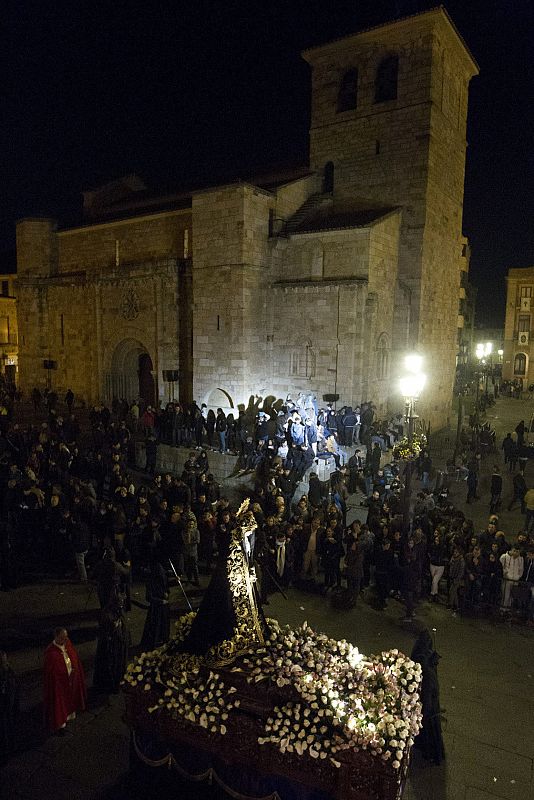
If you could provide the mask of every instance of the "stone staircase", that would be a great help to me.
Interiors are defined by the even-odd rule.
[[[281,231],[281,235],[288,236],[296,230],[307,219],[312,216],[321,209],[331,205],[333,201],[332,194],[328,193],[315,193],[310,196],[294,215],[287,220]]]

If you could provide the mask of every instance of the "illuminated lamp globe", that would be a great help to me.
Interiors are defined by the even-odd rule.
[[[410,374],[405,376],[400,379],[400,390],[404,398],[417,398],[423,389],[426,381],[426,376],[421,373],[417,374]]]
[[[413,353],[406,356],[404,360],[404,364],[406,371],[411,373],[416,374],[420,373],[422,368],[423,358],[419,354]]]

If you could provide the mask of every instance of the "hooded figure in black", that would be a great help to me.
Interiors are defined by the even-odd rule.
[[[422,666],[422,682],[420,692],[420,697],[422,705],[422,728],[415,740],[415,745],[421,752],[424,758],[436,764],[440,764],[445,757],[445,753],[441,727],[441,713],[439,697],[439,684],[437,672],[437,667],[440,657],[434,648],[433,640],[428,629],[424,629],[419,635],[412,650],[411,659]]]
[[[157,546],[153,552],[149,576],[146,587],[146,594],[149,605],[141,642],[142,650],[149,651],[155,649],[168,641],[170,633],[169,587],[167,573],[164,565],[164,557],[161,547]]]
[[[94,670],[93,686],[108,691],[117,692],[121,681],[126,670],[131,637],[123,611],[124,605],[124,598],[119,594],[115,594],[108,605],[101,613]]]
[[[17,680],[14,673],[9,664],[7,655],[4,651],[0,651],[0,764],[4,763],[10,753],[13,749],[13,745],[15,741],[16,727],[19,710],[18,691]]]

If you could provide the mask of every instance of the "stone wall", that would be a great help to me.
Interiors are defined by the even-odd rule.
[[[273,196],[244,183],[196,194],[193,199],[193,221],[195,233],[193,248],[193,287],[194,309],[193,338],[194,394],[197,400],[212,405],[211,395],[220,396],[219,390],[226,392],[234,405],[248,401],[249,394],[257,391],[257,368],[262,364],[264,356],[263,316],[265,299],[264,294],[269,264],[269,211],[273,204]]]
[[[305,57],[313,66],[313,93],[310,161],[316,170],[333,161],[335,174],[334,195],[337,200],[357,199],[368,204],[402,206],[403,214],[399,255],[399,276],[406,289],[399,296],[403,301],[410,296],[410,347],[417,347],[424,355],[429,376],[428,389],[422,400],[423,413],[436,425],[445,424],[450,410],[456,355],[459,289],[458,260],[460,256],[468,82],[478,70],[442,9],[438,9],[307,51]],[[375,75],[381,59],[390,54],[399,55],[397,99],[376,103],[374,99]],[[337,113],[337,94],[343,74],[352,67],[359,70],[357,109]],[[398,361],[405,346],[406,314],[398,312],[395,341],[403,343],[396,355]]]
[[[191,213],[188,209],[144,216],[115,222],[92,225],[88,227],[70,229],[58,232],[58,272],[68,272],[81,269],[92,270],[104,267],[116,267],[116,241],[119,247],[118,253],[120,265],[173,257],[184,258],[184,229],[191,229]]]
[[[19,379],[22,390],[29,393],[34,386],[45,387],[49,378],[43,366],[43,359],[51,359],[57,363],[57,369],[50,374],[53,388],[61,392],[70,387],[78,397],[92,404],[104,398],[109,399],[110,375],[121,367],[115,356],[120,347],[124,358],[130,351],[136,353],[147,352],[152,360],[156,389],[162,399],[165,388],[161,376],[162,369],[176,369],[178,365],[178,287],[176,261],[144,264],[99,272],[91,277],[70,277],[58,275],[47,278],[33,279],[23,276],[18,279],[18,301],[21,348],[19,363]]]
[[[181,475],[190,451],[189,448],[179,448],[161,444],[158,448],[156,468],[157,472],[164,473],[168,472],[174,475]],[[231,477],[236,471],[238,457],[213,451],[208,453],[210,473],[214,475],[215,480],[220,483]],[[144,470],[146,462],[145,444],[139,440],[136,444],[136,468]]]

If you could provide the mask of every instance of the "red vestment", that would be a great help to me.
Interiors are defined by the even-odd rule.
[[[62,727],[66,722],[69,715],[75,712],[84,710],[86,706],[87,691],[83,666],[74,647],[68,639],[65,645],[72,667],[72,672],[69,676],[62,650],[52,642],[45,650],[44,659],[44,707],[46,722],[51,731],[55,731]]]

